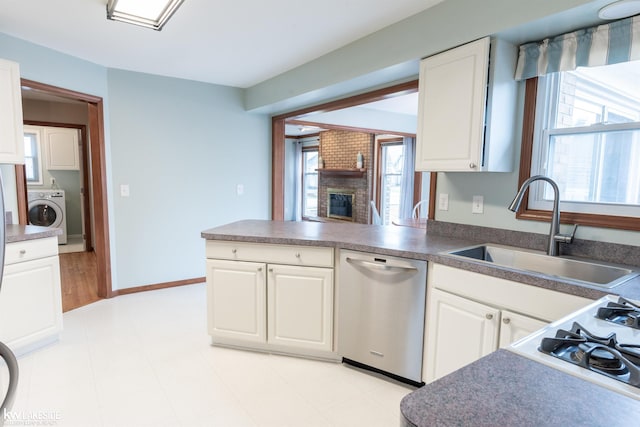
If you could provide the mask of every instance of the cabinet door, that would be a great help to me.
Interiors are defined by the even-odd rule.
[[[6,265],[4,273],[0,295],[0,341],[4,342],[19,355],[40,345],[55,340],[62,329],[62,312],[59,261],[57,256]]]
[[[269,265],[268,282],[268,341],[273,344],[280,344],[292,347],[328,351],[332,351],[333,307],[333,270],[328,268],[303,267],[278,265]]]
[[[426,374],[425,382],[431,382],[452,372],[488,354],[497,349],[500,314],[498,309],[434,289],[431,294],[431,299],[428,324],[427,349],[425,358]]]
[[[415,169],[419,171],[478,171],[482,165],[482,150],[484,134],[484,124],[488,79],[490,38],[485,38],[422,60],[420,65],[418,126]]]
[[[45,127],[44,130],[46,169],[51,170],[79,170],[79,138],[77,129],[69,128],[65,128]]]
[[[525,337],[547,325],[547,323],[540,320],[505,310],[502,310],[501,319],[499,347],[503,348],[520,339]]]
[[[23,120],[21,99],[20,78],[19,68],[18,64],[7,60],[0,59],[0,163],[7,163],[20,164],[24,163],[24,149]]]
[[[266,299],[265,264],[259,263],[208,259],[206,276],[207,286],[208,320],[208,331],[214,340],[218,338],[228,338],[251,342],[266,343]]]

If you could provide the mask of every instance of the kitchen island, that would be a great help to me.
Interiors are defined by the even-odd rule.
[[[620,425],[633,424],[640,415],[640,402],[506,350],[496,351],[407,395],[401,405],[402,421],[406,426],[447,425]],[[441,227],[431,223],[427,227],[427,231],[403,227],[354,224],[245,220],[203,231],[201,236],[209,241],[324,247],[336,250],[346,249],[422,260],[467,271],[595,300],[609,294],[617,294],[633,299],[640,299],[640,278],[635,278],[613,289],[605,289],[572,280],[497,266],[447,255],[447,251],[486,242],[497,242],[509,245],[539,249],[544,246],[546,236],[479,227],[452,225]],[[607,259],[608,262],[629,261],[638,266],[638,248],[604,243],[581,241],[574,246],[581,250],[592,245],[599,245],[598,252],[609,255],[621,254],[620,259]]]

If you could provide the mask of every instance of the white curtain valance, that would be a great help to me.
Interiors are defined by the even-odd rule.
[[[580,30],[535,42],[527,43],[520,46],[515,79],[522,80],[555,72],[573,70],[581,66],[600,66],[636,60],[640,59],[640,15],[598,26]]]

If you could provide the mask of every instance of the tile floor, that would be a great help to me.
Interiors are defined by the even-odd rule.
[[[37,411],[46,411],[59,417],[54,426],[310,426],[399,426],[399,402],[412,388],[336,363],[257,353],[211,346],[205,329],[206,319],[205,285],[197,284],[188,286],[122,296],[97,302],[64,314],[64,329],[59,342],[19,358],[20,374],[19,389],[13,412],[29,415]]]

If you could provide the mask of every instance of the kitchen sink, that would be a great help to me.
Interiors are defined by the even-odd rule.
[[[448,254],[515,269],[575,280],[596,286],[609,289],[619,285],[639,275],[640,272],[626,267],[609,264],[603,262],[556,256],[550,256],[537,251],[492,244],[483,244],[447,252]]]

